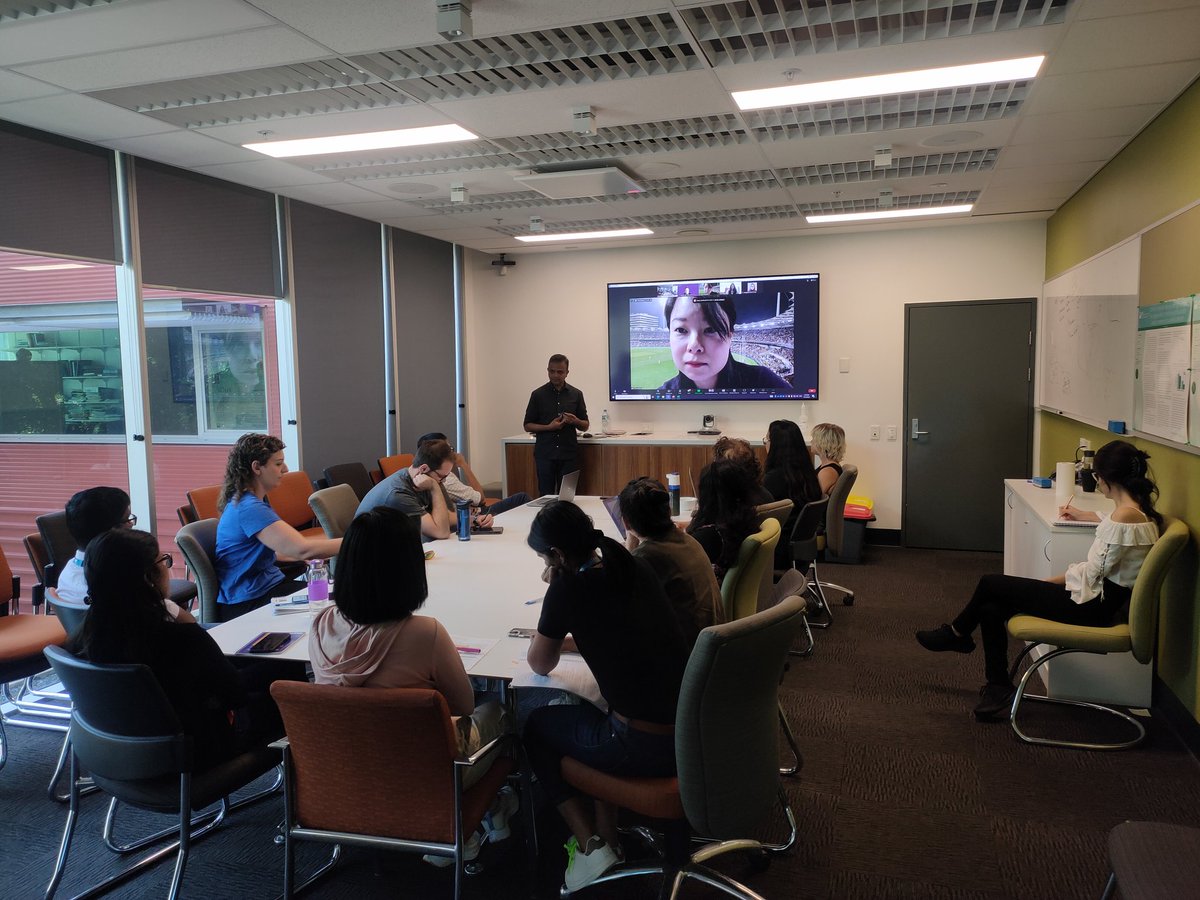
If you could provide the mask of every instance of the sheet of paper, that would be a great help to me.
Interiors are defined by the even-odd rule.
[[[451,635],[456,648],[467,672],[471,671],[472,667],[496,644],[497,640],[465,636]]]
[[[587,701],[601,709],[607,710],[608,706],[590,669],[580,656],[573,654],[564,654],[553,672],[545,676],[534,673],[524,659],[512,659],[513,669],[512,685],[517,688],[525,687],[548,688],[566,691]]]
[[[1183,443],[1188,440],[1188,417],[1192,348],[1191,323],[1193,302],[1189,299],[1168,301],[1139,309],[1137,342],[1135,428],[1167,439]]]

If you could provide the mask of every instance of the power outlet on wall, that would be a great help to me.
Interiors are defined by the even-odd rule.
[[[880,425],[871,425],[869,428],[869,437],[871,441],[880,441]]]

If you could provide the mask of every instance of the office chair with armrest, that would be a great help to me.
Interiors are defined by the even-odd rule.
[[[174,873],[168,895],[172,900],[178,895],[191,843],[207,835],[222,822],[228,811],[268,795],[273,787],[230,805],[228,795],[279,765],[278,752],[267,747],[257,748],[201,771],[193,768],[192,739],[182,733],[179,720],[150,669],[142,665],[100,665],[86,662],[59,648],[51,646],[44,653],[74,701],[69,735],[71,792],[67,822],[46,897],[52,899],[63,877],[79,812],[81,766],[87,769],[96,785],[112,797],[104,828],[106,846],[120,853],[137,851],[178,832],[178,840],[149,854],[121,872],[78,894],[78,898],[96,896],[144,871],[177,851]],[[178,815],[177,825],[127,845],[116,845],[111,838],[118,801],[143,810]],[[192,818],[192,810],[200,810],[219,802],[218,810]]]
[[[38,516],[35,521],[45,549],[48,564],[44,569],[44,578],[43,583],[48,589],[57,586],[58,577],[66,565],[73,560],[77,549],[75,541],[67,527],[65,509]]]
[[[181,526],[185,525],[198,520],[194,509],[190,503],[177,507],[176,514]]]
[[[598,884],[628,877],[662,874],[661,897],[677,897],[685,880],[693,878],[734,896],[762,900],[753,890],[704,865],[708,860],[727,852],[743,850],[765,854],[786,852],[797,838],[797,826],[778,776],[776,724],[779,678],[789,649],[801,628],[804,602],[797,596],[757,614],[702,630],[685,669],[677,710],[675,739],[678,775],[674,778],[640,778],[610,775],[568,757],[562,760],[562,774],[570,784],[590,796],[666,822],[666,857],[654,863],[624,862],[591,883]],[[791,830],[784,843],[770,844],[743,837],[756,831],[777,801]],[[690,829],[712,840],[689,854]],[[565,886],[559,894],[569,896]]]
[[[342,843],[450,857],[455,867],[454,896],[459,898],[463,883],[465,845],[515,766],[512,758],[494,755],[503,739],[497,739],[468,759],[458,758],[454,731],[446,701],[439,692],[427,689],[367,689],[278,681],[270,689],[283,717],[287,736],[284,741],[285,785],[285,852],[283,897],[289,898],[327,873],[339,860]],[[294,847],[298,839],[335,844],[331,858],[301,885],[294,885]],[[469,789],[463,786],[464,771],[487,757],[495,761]],[[525,798],[526,835],[532,835],[531,803]]]
[[[858,470],[855,465],[845,463],[841,474],[830,492],[823,535],[821,539],[823,555],[838,558],[841,554],[843,545],[845,504],[857,478]],[[812,580],[823,601],[825,597],[825,589],[835,589],[843,594],[843,605],[854,605],[854,592],[847,588],[825,581],[821,581],[816,570],[816,559],[812,567]]]
[[[40,533],[35,532],[24,535],[23,544],[37,580],[30,590],[31,605],[35,613],[41,611],[44,602],[46,586],[45,566],[50,562]],[[12,612],[19,612],[19,597],[14,597],[12,603]]]
[[[340,484],[349,484],[354,491],[357,497],[361,501],[374,485],[369,473],[362,463],[355,462],[335,465],[325,468],[323,473],[328,486],[332,487]]]
[[[194,515],[193,521],[198,521],[210,518],[216,519],[220,517],[220,511],[218,507],[219,498],[223,488],[223,484],[214,484],[187,491],[186,496],[193,509]]]
[[[325,536],[332,539],[342,537],[353,520],[359,504],[359,499],[350,485],[342,483],[315,492],[307,499],[321,526]]]
[[[1145,739],[1145,729],[1137,718],[1110,706],[1100,703],[1028,694],[1027,685],[1034,673],[1050,660],[1066,654],[1080,652],[1101,654],[1131,652],[1138,662],[1147,663],[1153,659],[1157,639],[1158,610],[1162,586],[1173,562],[1190,538],[1189,528],[1180,520],[1172,519],[1149,552],[1135,581],[1129,607],[1128,622],[1105,627],[1071,625],[1027,615],[1018,615],[1009,619],[1007,626],[1010,636],[1030,642],[1012,664],[1009,676],[1014,678],[1022,661],[1036,647],[1043,644],[1053,648],[1037,659],[1026,671],[1019,683],[1012,702],[1010,724],[1017,736],[1026,743],[1096,750],[1117,750],[1135,746]],[[1135,728],[1135,736],[1129,740],[1116,742],[1084,742],[1030,736],[1023,731],[1018,722],[1018,712],[1024,699],[1098,710],[1124,720]]]
[[[211,624],[219,621],[217,614],[220,585],[215,566],[216,548],[217,518],[208,518],[183,526],[176,535],[175,539],[194,578],[199,597],[199,621],[204,624]]]
[[[307,537],[323,537],[324,533],[320,525],[313,525],[314,515],[308,501],[314,491],[311,479],[302,470],[283,474],[278,486],[266,495],[266,499],[274,512],[285,522]]]
[[[808,576],[806,595],[810,601],[809,609],[823,615],[823,619],[808,622],[814,628],[828,628],[832,622],[832,614],[823,594],[819,589],[814,564],[822,549],[822,533],[825,526],[829,499],[823,498],[804,505],[796,517],[790,542],[793,566]]]
[[[414,454],[401,453],[383,457],[377,460],[381,474],[381,480],[395,473],[400,470],[411,466],[414,458]]]

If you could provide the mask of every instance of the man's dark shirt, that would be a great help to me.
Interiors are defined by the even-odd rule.
[[[558,391],[548,382],[532,391],[523,422],[542,424],[551,424],[561,412],[571,413],[583,421],[588,419],[584,396],[580,390],[566,383]],[[577,454],[577,427],[565,423],[561,429],[535,433],[535,457],[543,459],[574,459]]]

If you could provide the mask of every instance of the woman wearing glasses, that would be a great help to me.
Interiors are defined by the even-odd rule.
[[[252,746],[264,744],[282,734],[281,723],[268,696],[249,694],[241,674],[231,665],[213,639],[197,623],[172,620],[163,605],[173,560],[170,554],[160,553],[156,539],[149,533],[127,529],[113,529],[96,536],[86,547],[84,568],[89,588],[89,610],[78,637],[79,653],[96,664],[143,664],[150,668],[179,719],[184,733],[193,738],[197,771],[218,763]]]

